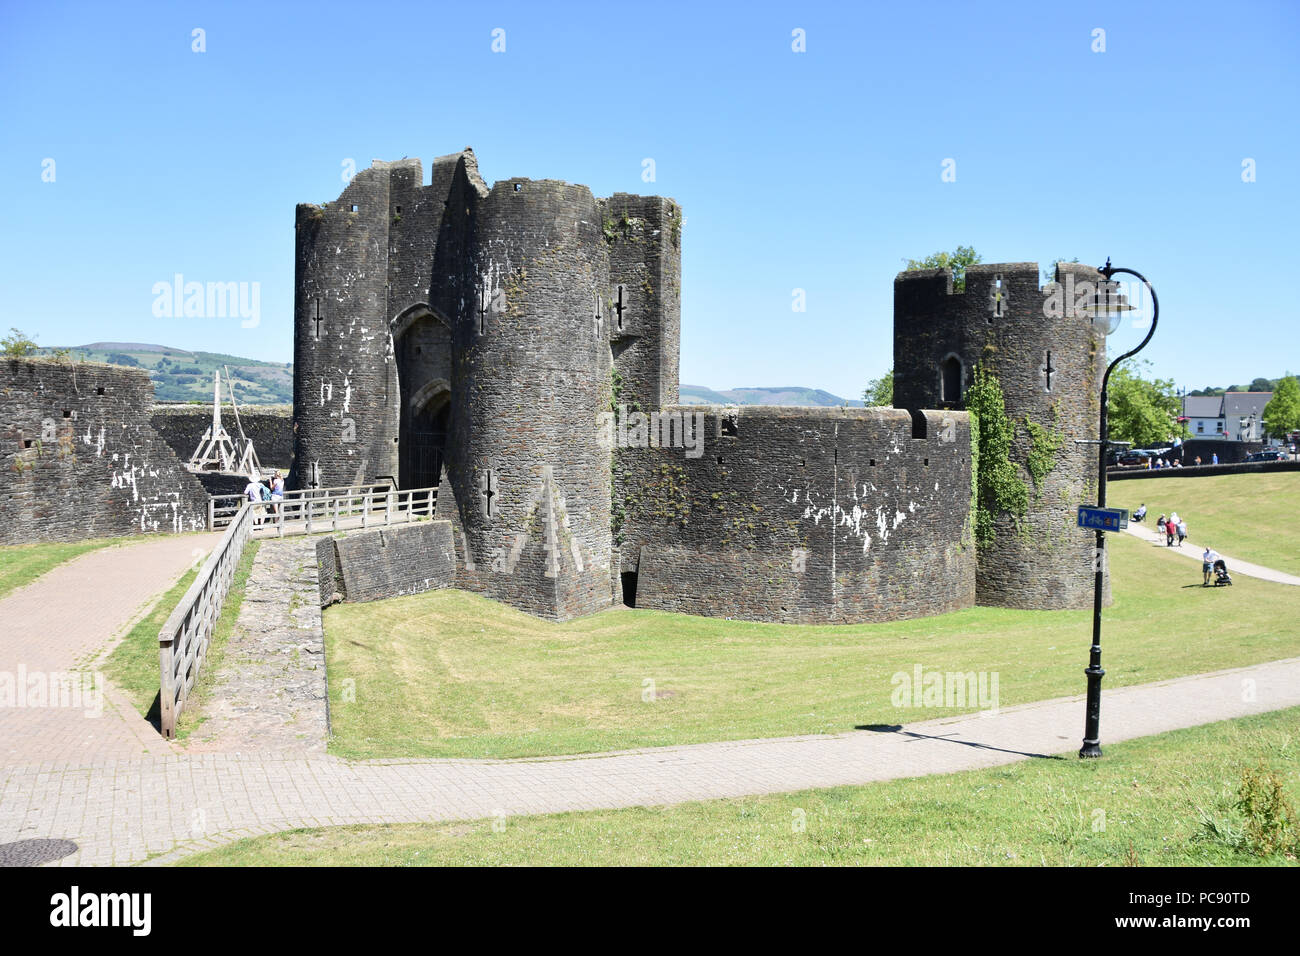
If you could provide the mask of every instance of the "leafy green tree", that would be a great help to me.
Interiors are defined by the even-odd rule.
[[[38,352],[38,347],[35,341],[16,328],[11,327],[10,334],[0,338],[0,353],[7,357],[22,357],[34,355]]]
[[[891,368],[879,378],[870,380],[862,396],[865,405],[869,407],[876,406],[891,407],[893,400],[893,369]]]
[[[1290,433],[1300,428],[1300,382],[1288,373],[1277,384],[1272,397],[1263,410],[1263,416],[1267,433],[1271,438],[1283,439]]]
[[[912,271],[934,269],[947,269],[953,273],[954,283],[954,291],[965,291],[965,273],[967,266],[982,262],[982,258],[973,247],[959,246],[951,252],[936,252],[922,259],[908,259],[905,271]]]
[[[1181,411],[1179,398],[1172,379],[1145,379],[1126,362],[1117,367],[1111,376],[1108,385],[1108,426],[1109,438],[1114,441],[1126,441],[1139,448],[1165,445],[1174,438],[1187,438],[1190,434],[1185,425],[1177,421]],[[1143,361],[1140,368],[1149,373],[1151,362]]]
[[[1248,388],[1249,391],[1267,392],[1273,390],[1274,386],[1273,381],[1266,378],[1258,377],[1251,382]]]

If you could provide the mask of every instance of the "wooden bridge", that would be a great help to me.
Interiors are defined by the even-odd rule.
[[[221,539],[200,568],[197,576],[160,631],[160,725],[164,737],[174,738],[178,720],[205,660],[215,625],[219,617],[245,547],[251,538],[307,534],[399,524],[432,518],[436,505],[436,487],[400,491],[388,485],[364,485],[339,488],[310,489],[287,492],[280,501],[255,503],[240,495],[216,495],[209,500],[208,529],[226,528]]]

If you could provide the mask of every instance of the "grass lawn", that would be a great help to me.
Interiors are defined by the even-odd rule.
[[[999,768],[857,786],[654,808],[511,817],[495,832],[491,822],[342,827],[292,831],[244,840],[182,860],[182,865],[363,865],[881,865],[1295,865],[1295,858],[1279,853],[1260,858],[1237,845],[1244,818],[1234,806],[1244,770],[1263,765],[1278,772],[1293,805],[1300,796],[1300,709],[1291,709],[1110,745],[1101,761],[1030,759]]]
[[[29,583],[58,565],[88,552],[107,547],[145,540],[144,536],[102,538],[74,542],[40,543],[0,546],[0,597]]]
[[[910,711],[891,706],[892,676],[920,664],[929,671],[998,673],[1000,706],[1083,693],[1092,612],[979,608],[912,621],[840,626],[791,626],[712,619],[647,610],[616,609],[567,623],[548,623],[467,592],[446,590],[370,603],[335,605],[324,612],[332,727],[331,752],[348,757],[508,757],[573,753],[711,741],[849,731],[861,724],[900,723],[961,713],[959,708]],[[1105,686],[1111,688],[1300,655],[1300,589],[1238,576],[1234,588],[1201,589],[1199,564],[1179,560],[1124,534],[1109,539],[1115,605],[1105,613]]]
[[[1124,480],[1108,484],[1108,500],[1131,511],[1144,501],[1148,508],[1147,526],[1154,530],[1158,516],[1176,511],[1188,524],[1189,539],[1202,547],[1208,544],[1227,555],[1300,576],[1300,538],[1289,528],[1300,500],[1300,472],[1277,473]]]
[[[198,569],[192,569],[183,576],[131,630],[109,656],[103,668],[108,679],[121,688],[138,711],[156,725],[159,720],[160,667],[158,640],[159,632],[196,577]],[[184,738],[191,728],[186,726],[187,717],[202,699],[207,679],[219,666],[243,602],[245,584],[260,544],[259,540],[250,540],[244,549],[231,586],[216,624],[199,680],[192,689],[177,731],[178,738]]]

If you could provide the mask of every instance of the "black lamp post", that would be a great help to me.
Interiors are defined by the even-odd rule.
[[[1108,258],[1104,267],[1099,270],[1105,279],[1090,305],[1083,310],[1090,315],[1095,325],[1107,335],[1116,331],[1123,313],[1135,309],[1117,291],[1117,285],[1111,277],[1120,273],[1132,275],[1143,283],[1151,298],[1153,312],[1150,329],[1140,344],[1111,362],[1103,377],[1100,395],[1098,490],[1098,508],[1106,506],[1108,434],[1107,386],[1112,372],[1120,363],[1141,351],[1153,337],[1158,317],[1158,302],[1154,290],[1144,276],[1134,270],[1112,267]],[[1105,531],[1098,529],[1096,533],[1093,632],[1089,666],[1085,671],[1088,678],[1085,737],[1078,755],[1082,758],[1096,758],[1102,756],[1099,732],[1102,677],[1105,673],[1101,666],[1101,630],[1105,561]]]

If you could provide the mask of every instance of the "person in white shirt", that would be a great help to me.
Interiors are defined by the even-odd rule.
[[[262,486],[260,482],[251,477],[245,488],[243,493],[252,505],[254,526],[259,526],[262,522],[262,513],[261,496]]]
[[[1203,586],[1209,586],[1214,562],[1219,559],[1219,554],[1207,546],[1203,554]]]

